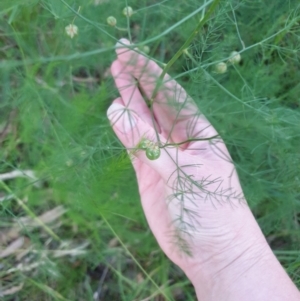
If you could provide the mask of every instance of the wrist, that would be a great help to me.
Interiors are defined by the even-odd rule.
[[[208,259],[202,262],[198,267],[197,271],[194,269],[188,276],[195,288],[197,294],[198,300],[204,301],[223,300],[241,300],[245,301],[280,300],[300,301],[300,295],[296,287],[292,282],[280,264],[267,243],[258,225],[249,231],[244,231],[242,237],[238,234],[235,240],[228,247],[215,253]]]
[[[202,264],[202,271],[192,276],[191,281],[195,288],[199,300],[227,300],[234,290],[239,289],[243,286],[242,282],[243,282],[242,278],[247,278],[249,283],[254,280],[257,273],[261,273],[266,260],[267,262],[271,257],[271,252],[266,244],[251,244],[250,240],[248,244],[237,244],[232,248],[232,252],[226,252],[215,255],[213,261]]]
[[[203,221],[204,229],[203,233],[199,231],[194,235],[194,241],[192,249],[192,256],[187,260],[187,264],[182,267],[184,271],[192,283],[200,277],[212,279],[218,274],[222,273],[226,273],[235,268],[236,262],[240,268],[240,263],[248,260],[248,259],[268,252],[272,253],[263,234],[247,205],[238,207],[235,211],[236,215],[227,219],[219,219],[219,223],[215,222],[211,225],[206,226]],[[233,211],[229,208],[229,214]]]

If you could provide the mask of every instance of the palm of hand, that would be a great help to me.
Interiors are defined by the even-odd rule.
[[[217,252],[230,242],[235,238],[235,231],[238,226],[234,219],[235,210],[231,207],[236,207],[240,200],[238,196],[235,203],[232,198],[230,204],[225,198],[223,203],[216,197],[212,194],[211,197],[207,197],[210,192],[214,191],[216,187],[220,185],[219,181],[207,188],[209,191],[205,188],[197,193],[197,197],[191,199],[185,198],[183,208],[191,210],[194,214],[185,214],[180,222],[174,222],[181,214],[181,204],[175,200],[168,202],[170,196],[173,196],[175,192],[173,186],[169,184],[169,179],[161,175],[155,170],[138,159],[134,159],[133,164],[136,172],[142,204],[148,223],[159,244],[168,257],[185,271],[192,269],[196,262],[205,261],[208,253]],[[220,174],[212,173],[209,171],[220,170],[220,158],[216,159],[210,167],[206,166],[205,174],[198,173],[198,180],[211,175],[212,179],[220,178]],[[181,233],[176,231],[183,227],[183,232],[189,232],[189,235],[175,236]],[[239,188],[238,177],[231,177],[231,179]],[[191,256],[187,256],[186,252],[191,252]]]

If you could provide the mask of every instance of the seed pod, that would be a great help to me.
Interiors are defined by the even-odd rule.
[[[160,148],[158,146],[154,146],[154,147],[147,148],[146,151],[146,155],[149,160],[155,160],[159,158],[160,156]]]
[[[127,17],[131,17],[133,13],[133,10],[130,6],[126,6],[123,10],[123,15],[125,15]]]
[[[117,22],[116,18],[112,16],[109,16],[107,19],[108,26],[109,25],[114,27],[115,25],[116,27]]]
[[[221,62],[215,65],[215,72],[219,74],[222,74],[226,72],[227,71],[227,67],[226,63],[222,62]]]
[[[234,64],[238,64],[241,60],[241,56],[239,52],[235,51],[231,52],[229,60],[230,63]]]
[[[146,149],[151,147],[153,146],[153,142],[149,141],[151,140],[145,139],[143,138],[140,142],[138,146],[138,148],[140,148],[146,150]]]

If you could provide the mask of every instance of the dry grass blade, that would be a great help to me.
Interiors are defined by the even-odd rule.
[[[0,283],[9,277],[9,286],[2,286],[0,290],[0,297],[16,294],[23,288],[23,283],[20,285],[15,285],[20,282],[18,278],[20,274],[24,274],[28,279],[32,279],[32,275],[39,269],[44,268],[49,272],[56,273],[56,263],[54,259],[67,256],[75,257],[85,255],[87,251],[85,250],[89,243],[88,241],[84,241],[79,245],[71,240],[61,241],[57,246],[57,240],[53,240],[53,236],[47,237],[48,232],[43,236],[45,240],[42,249],[31,240],[31,236],[20,235],[20,231],[24,229],[30,230],[34,228],[39,228],[44,229],[43,225],[50,224],[51,229],[60,223],[60,218],[67,210],[62,206],[58,206],[35,217],[27,216],[17,219],[13,219],[7,224],[12,226],[8,229],[5,229],[0,232],[0,258],[6,258],[1,267]],[[34,284],[49,295],[55,296],[56,300],[67,300],[53,289],[40,283]]]
[[[26,177],[30,178],[34,180],[38,180],[37,179],[33,171],[31,170],[15,170],[7,173],[1,174],[0,175],[0,180],[4,181],[7,180],[13,179],[19,177]]]
[[[16,293],[22,289],[24,284],[25,283],[22,283],[16,286],[13,286],[4,290],[0,290],[0,297],[2,297],[12,295]]]
[[[0,258],[4,258],[9,256],[9,255],[13,254],[18,250],[24,245],[24,237],[22,236],[20,237],[13,241],[12,241],[2,252],[0,248]]]
[[[48,211],[37,217],[38,218],[33,220],[33,219],[29,217],[25,217],[18,219],[17,224],[19,225],[17,226],[22,225],[22,227],[37,227],[41,226],[41,222],[45,224],[48,224],[56,220],[61,216],[67,211],[63,206],[58,206]]]
[[[45,265],[46,263],[46,261],[38,261],[40,262],[35,262],[31,264],[26,265],[22,263],[20,263],[15,267],[8,270],[7,271],[5,274],[7,275],[14,272],[28,272],[42,265]]]

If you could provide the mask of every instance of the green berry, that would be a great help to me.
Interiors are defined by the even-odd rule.
[[[226,72],[227,71],[227,67],[226,63],[222,62],[221,62],[215,65],[215,72],[219,74],[222,74]]]
[[[150,146],[151,148],[152,142],[150,140],[146,139],[143,138],[140,142],[138,146],[138,148],[145,149],[149,148]]]
[[[112,16],[111,16],[107,18],[107,22],[109,25],[114,27],[115,25],[116,27],[117,22],[116,18]]]
[[[129,6],[126,6],[123,10],[123,15],[128,16],[126,17],[131,17],[133,13],[133,9]]]
[[[153,146],[155,147],[147,148],[146,151],[146,155],[149,160],[155,160],[159,158],[160,156],[160,148],[157,146]]]
[[[235,51],[233,51],[230,55],[229,62],[233,64],[238,64],[241,60],[241,56],[239,52]]]

